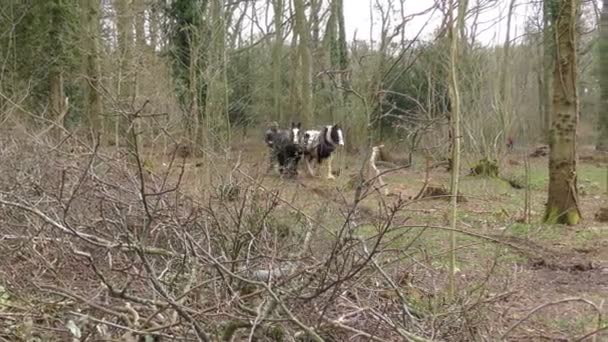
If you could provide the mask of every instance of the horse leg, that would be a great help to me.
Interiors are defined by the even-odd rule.
[[[335,179],[335,177],[333,174],[332,170],[332,166],[333,154],[330,154],[329,158],[328,156],[327,166],[328,164],[328,170],[327,179]]]
[[[276,171],[278,162],[277,152],[273,147],[270,151],[269,156],[269,164],[267,169],[267,173],[274,170]]]
[[[309,176],[313,177],[315,176],[313,168],[311,166],[311,162],[310,158],[306,157],[305,159],[306,163],[306,165],[308,172]]]

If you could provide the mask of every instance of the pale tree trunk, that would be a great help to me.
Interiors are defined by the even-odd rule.
[[[327,26],[325,31],[324,44],[329,52],[329,60],[331,68],[336,74],[332,75],[333,79],[337,86],[331,102],[331,111],[333,122],[338,119],[335,114],[340,108],[343,108],[348,92],[342,89],[349,89],[347,67],[348,69],[348,54],[346,42],[346,37],[344,21],[343,4],[343,0],[332,0],[330,4],[330,16],[327,22]]]
[[[114,5],[116,12],[117,18],[116,22],[118,46],[120,56],[119,57],[119,94],[121,98],[121,101],[127,101],[133,92],[131,78],[131,73],[133,46],[133,26],[132,15],[130,10],[131,0],[115,0]]]
[[[153,4],[149,10],[149,27],[150,45],[153,52],[156,52],[158,47],[159,23],[159,16],[157,6],[156,4]]]
[[[545,64],[543,54],[543,50],[542,41],[542,37],[537,46],[537,53],[539,57],[538,60],[537,70],[541,70],[537,74],[538,96],[538,118],[540,123],[539,128],[544,136],[546,136],[545,117],[545,104],[548,100],[546,95],[544,79],[544,66]],[[530,137],[526,136],[525,138],[527,139]]]
[[[321,62],[323,59],[324,51],[320,43],[321,10],[323,4],[323,0],[310,0],[310,4],[308,20],[309,48],[311,68],[311,96],[316,93],[316,91],[321,84],[319,78],[313,78],[312,75],[317,75],[327,67]]]
[[[300,62],[301,71],[300,75],[301,79],[301,107],[300,116],[304,125],[309,125],[313,123],[312,107],[311,68],[311,58],[309,44],[309,35],[308,24],[306,18],[304,4],[303,0],[294,0],[295,18],[295,25],[294,30],[298,33],[299,39],[298,51]]]
[[[453,14],[456,0],[450,0],[450,5],[449,14],[450,18],[449,23],[450,27],[449,32],[450,44],[449,71],[449,78],[448,87],[451,106],[450,124],[452,135],[452,163],[450,189],[451,197],[451,205],[450,224],[451,228],[456,230],[457,212],[457,204],[459,184],[460,158],[460,146],[461,142],[460,121],[460,98],[458,77],[457,72],[458,54],[459,50],[458,45],[459,30],[458,27],[463,24],[466,10],[462,3],[458,10],[458,19],[454,21]],[[453,229],[450,233],[450,254],[449,279],[448,290],[450,297],[454,296],[456,291],[455,286],[456,260],[456,235]]]
[[[542,59],[542,77],[541,88],[542,96],[540,100],[542,104],[542,114],[541,119],[542,121],[543,139],[547,143],[549,139],[549,129],[551,124],[552,102],[552,73],[554,60],[555,50],[554,38],[553,34],[554,26],[550,25],[551,21],[550,5],[552,1],[560,1],[558,0],[543,0],[543,26]]]
[[[282,29],[283,13],[283,0],[273,0],[275,32],[275,39],[272,52],[273,97],[274,110],[275,118],[278,122],[282,122],[283,120],[281,105],[282,84],[281,83],[282,66],[281,59],[283,44],[283,33]]]
[[[348,74],[349,73],[345,72],[349,65],[347,48],[346,39],[345,24],[343,4],[344,4],[343,0],[335,0],[337,4],[335,9],[337,18],[338,48],[339,48],[338,57],[339,62],[338,63],[342,72],[340,75],[342,82],[342,86],[348,89],[350,85],[348,81]],[[345,97],[349,93],[343,92]]]
[[[145,12],[146,6],[144,0],[132,0],[134,1],[133,5],[135,13],[134,12],[135,33],[136,45],[138,49],[137,53],[143,53],[144,49],[147,45],[146,41],[145,18]]]
[[[67,109],[65,101],[63,76],[64,68],[63,64],[64,46],[62,39],[63,22],[65,19],[59,11],[53,11],[51,18],[51,23],[52,27],[49,33],[49,40],[53,46],[52,55],[50,56],[51,64],[48,76],[49,94],[48,103],[50,114],[49,118],[57,125],[63,126],[63,117]],[[59,3],[55,0],[55,6],[66,6]],[[58,130],[54,129],[52,131],[56,132]]]
[[[84,57],[85,73],[86,77],[85,81],[86,97],[87,106],[85,112],[92,138],[96,139],[99,133],[103,132],[101,119],[102,107],[102,99],[100,94],[101,84],[101,74],[99,56],[99,20],[100,4],[98,0],[86,0],[83,5],[82,24],[84,35],[84,44],[85,50]]]
[[[314,52],[319,47],[320,31],[320,12],[322,5],[322,0],[310,0],[310,33],[311,37],[310,42],[310,46]]]
[[[301,102],[299,98],[300,94],[299,90],[300,86],[299,81],[300,77],[298,77],[300,71],[299,62],[299,51],[297,51],[298,43],[298,34],[294,26],[292,29],[292,35],[289,50],[288,48],[290,67],[290,73],[288,74],[289,80],[288,104],[287,108],[289,113],[297,113],[298,109],[301,108]],[[292,0],[288,0],[284,2],[284,6],[288,6],[288,18],[294,18],[294,8]]]
[[[510,128],[513,108],[513,104],[511,100],[511,80],[509,68],[510,64],[510,42],[511,38],[510,34],[512,17],[516,0],[511,0],[508,8],[506,34],[504,48],[503,60],[501,64],[500,79],[500,95],[500,108],[503,108],[500,112],[500,118],[502,126],[501,128],[503,132],[505,140],[511,135]],[[502,143],[501,146],[505,146]]]
[[[63,79],[63,72],[60,66],[53,66],[49,73],[49,99],[50,119],[54,121],[59,125],[63,124],[62,119],[63,114],[65,111],[65,103]]]
[[[114,0],[114,6],[117,17],[116,22],[119,56],[119,60],[118,64],[119,70],[118,83],[117,87],[120,106],[127,111],[129,111],[129,106],[132,101],[132,97],[134,93],[134,85],[132,69],[133,63],[133,20],[131,10],[131,0]],[[126,141],[131,148],[135,148],[135,143],[128,131],[130,126],[129,120],[123,116],[119,116],[116,121],[116,132],[115,137],[117,146],[123,136],[127,137]]]
[[[330,7],[330,15],[327,21],[323,43],[329,57],[329,65],[332,71],[339,71],[339,56],[338,33],[338,20],[339,0],[331,0]],[[336,113],[338,109],[342,107],[342,103],[340,94],[342,86],[341,82],[341,78],[336,77],[337,75],[330,75],[331,79],[324,85],[331,91],[335,92],[330,101],[330,114],[332,118],[332,122],[336,120]],[[336,88],[332,87],[332,82],[336,83]]]
[[[224,147],[226,143],[230,141],[230,125],[228,113],[228,95],[226,65],[225,44],[225,21],[222,0],[210,0],[211,41],[209,47],[209,60],[206,72],[208,86],[205,106],[205,121],[207,125],[207,134],[214,133],[208,137],[218,139],[217,143]],[[211,143],[211,140],[205,143]]]
[[[553,25],[556,39],[556,60],[554,64],[553,87],[553,107],[550,133],[549,178],[548,197],[544,221],[551,224],[560,223],[571,225],[577,224],[580,218],[580,213],[578,202],[576,164],[576,136],[579,117],[578,112],[579,103],[577,91],[577,34],[576,25],[579,0],[561,0],[557,9],[555,21]]]
[[[292,40],[290,46],[291,72],[289,73],[290,79],[290,83],[289,110],[291,114],[296,113],[300,110],[302,101],[301,96],[301,86],[300,81],[301,77],[299,77],[301,71],[299,53],[298,48],[298,44],[299,38],[297,32],[294,27],[292,36]]]
[[[600,19],[599,57],[600,69],[600,86],[601,90],[600,97],[600,104],[598,113],[599,117],[599,138],[596,146],[597,150],[604,151],[608,151],[608,0],[603,0],[603,4]]]
[[[186,129],[188,134],[188,138],[193,142],[200,145],[204,140],[203,131],[201,127],[201,116],[199,112],[198,76],[199,70],[198,62],[199,60],[200,39],[198,39],[198,32],[195,33],[191,27],[189,37],[190,37],[189,48],[190,48],[189,55],[189,64],[188,68],[189,76],[188,82],[189,86],[188,93],[189,91],[189,99],[190,103],[189,108],[189,118],[186,123]]]
[[[142,73],[141,69],[145,68],[146,62],[145,56],[147,48],[145,24],[145,13],[146,5],[144,0],[131,0],[133,8],[132,20],[133,20],[135,32],[135,40],[133,52],[133,71],[133,98],[136,100],[141,92],[141,86],[140,77]],[[141,134],[133,142],[138,144],[138,151],[142,151],[143,138],[144,139],[142,126],[143,124],[142,120],[135,119],[131,126],[136,134]]]
[[[392,3],[388,2],[388,8],[383,8],[383,4],[376,0],[375,2],[376,8],[380,13],[380,42],[378,50],[378,61],[377,59],[375,70],[371,78],[370,86],[368,92],[368,97],[377,101],[379,106],[382,102],[381,98],[375,95],[378,94],[384,89],[383,78],[389,58],[387,51],[391,41],[391,37],[389,37],[389,30],[392,31],[390,14]],[[383,140],[384,130],[380,117],[381,113],[376,111],[372,116],[370,112],[367,122],[368,127],[373,127],[370,131],[369,139],[376,139]]]
[[[459,28],[458,28],[460,43],[464,47],[462,51],[464,53],[466,53],[467,49],[466,48],[467,42],[468,42],[466,34],[466,26],[460,22],[464,22],[465,18],[465,16],[460,17],[462,16],[459,15],[458,22]],[[468,7],[468,0],[460,0],[458,3],[459,8],[459,12],[461,7],[465,12],[465,14]],[[510,22],[508,25],[510,26]]]

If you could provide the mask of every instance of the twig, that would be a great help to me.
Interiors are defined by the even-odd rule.
[[[409,308],[408,302],[403,294],[394,282],[379,265],[373,257],[371,256],[363,239],[359,238],[359,240],[362,245],[365,254],[371,257],[371,263],[389,284],[400,299],[403,310],[416,326],[419,328],[421,327],[417,325],[416,318],[413,314],[419,315],[416,312]]]
[[[604,331],[608,330],[608,325],[603,326],[579,338],[574,341],[577,342],[581,342],[592,336],[594,337],[594,341],[597,334],[603,331]]]
[[[85,318],[92,321],[110,326],[116,328],[130,332],[142,336],[150,335],[155,336],[162,336],[162,337],[174,340],[177,337],[170,335],[166,334],[148,330],[140,330],[129,327],[115,323],[102,319],[96,318],[92,316],[84,314],[80,312],[72,311],[68,311],[70,314],[81,317]]]
[[[213,264],[231,277],[242,281],[249,284],[263,287],[280,306],[283,311],[287,314],[290,320],[302,329],[314,340],[318,342],[322,342],[324,341],[312,328],[307,326],[298,319],[272,289],[266,282],[254,281],[241,276],[231,271],[204,249],[187,233],[187,237],[191,245],[198,247],[198,249],[202,251],[211,262]],[[193,249],[195,256],[199,257],[196,252],[197,251]]]
[[[199,320],[190,315],[182,306],[171,297],[164,287],[159,281],[143,250],[138,248],[136,250],[145,268],[149,275],[149,279],[154,287],[159,293],[173,308],[182,317],[190,323],[194,328],[197,337],[199,341],[206,342],[210,342],[210,339],[205,331],[199,322]]]
[[[126,245],[121,242],[114,243],[97,236],[81,232],[69,226],[65,226],[54,220],[38,209],[24,204],[5,200],[0,197],[0,204],[1,204],[17,208],[34,214],[47,223],[59,230],[70,235],[75,236],[91,244],[109,249],[118,248],[125,251],[134,251],[137,247],[130,245]],[[169,256],[178,256],[178,254],[161,248],[151,247],[141,247],[142,251],[147,254]]]
[[[552,306],[570,302],[581,302],[589,305],[593,307],[601,318],[601,312],[596,304],[586,299],[582,298],[574,297],[576,298],[568,298],[551,302],[544,303],[538,306],[532,310],[525,316],[510,327],[503,333],[500,339],[504,340],[507,335],[520,325],[527,320],[534,314],[540,310],[549,306]]]

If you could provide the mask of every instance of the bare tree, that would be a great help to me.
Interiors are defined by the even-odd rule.
[[[464,25],[464,18],[466,11],[465,5],[462,2],[458,7],[458,12],[456,20],[454,20],[455,0],[450,0],[449,9],[449,30],[448,34],[450,41],[449,70],[449,78],[448,87],[451,105],[450,121],[452,140],[452,162],[450,188],[451,200],[450,226],[456,230],[457,210],[457,204],[459,183],[461,134],[460,129],[460,96],[457,69],[459,46],[459,26]],[[450,234],[450,245],[451,249],[450,256],[449,291],[450,296],[454,296],[455,292],[456,251],[456,235],[453,230]]]

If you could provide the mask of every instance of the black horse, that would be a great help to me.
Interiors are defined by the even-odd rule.
[[[265,142],[270,149],[270,159],[269,170],[272,169],[277,162],[279,166],[279,171],[282,175],[293,176],[297,175],[297,166],[302,157],[303,150],[301,142],[302,138],[300,131],[301,127],[301,123],[298,122],[297,124],[292,122],[290,130],[279,129],[277,124],[273,123],[265,132]]]

